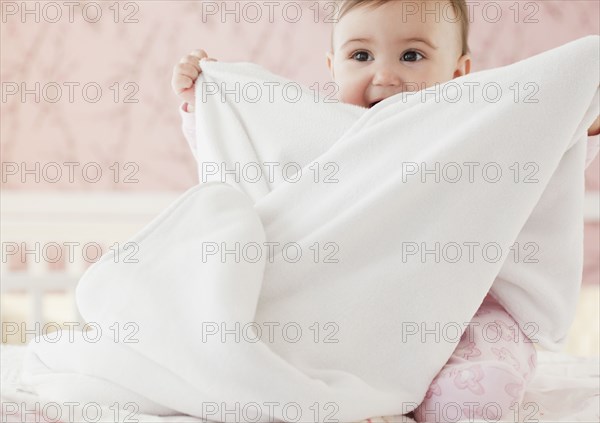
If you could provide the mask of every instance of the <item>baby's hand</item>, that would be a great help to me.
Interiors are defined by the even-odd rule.
[[[193,51],[188,55],[182,58],[178,64],[174,67],[172,79],[172,87],[176,95],[178,96],[187,103],[187,112],[194,112],[195,96],[195,83],[202,70],[199,64],[199,59],[204,59],[210,61],[216,61],[216,59],[210,59],[204,50],[199,49]]]

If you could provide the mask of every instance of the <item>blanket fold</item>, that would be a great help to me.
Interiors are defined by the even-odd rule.
[[[188,191],[130,241],[138,244],[137,263],[121,263],[111,251],[85,273],[77,287],[77,303],[82,316],[105,334],[95,344],[81,338],[56,344],[40,338],[30,343],[23,381],[45,397],[66,401],[136,402],[142,411],[158,414],[183,413],[218,421],[358,421],[372,416],[406,414],[421,402],[433,378],[449,358],[488,291],[512,314],[524,334],[547,349],[560,350],[574,316],[582,273],[584,173],[589,127],[600,112],[600,36],[589,36],[503,68],[474,73],[425,90],[392,96],[370,109],[334,102],[252,63],[203,62],[196,90],[196,146],[202,183]],[[115,341],[109,328],[116,323],[122,328],[134,322],[136,342]]]

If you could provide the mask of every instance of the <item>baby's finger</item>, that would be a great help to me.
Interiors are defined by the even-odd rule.
[[[204,62],[214,62],[218,61],[216,59],[208,58],[204,58],[200,59],[200,65]]]
[[[180,64],[181,63],[189,64],[193,66],[200,72],[201,72],[201,67],[200,69],[199,62],[200,60],[204,60],[207,58],[205,57],[199,58],[198,56],[190,55],[188,55],[180,60]]]
[[[192,87],[194,83],[192,79],[190,77],[183,75],[179,75],[174,78],[173,83],[173,87],[177,94],[179,94],[187,89]]]
[[[181,75],[186,76],[192,79],[192,81],[196,79],[199,75],[200,71],[197,67],[192,64],[188,63],[180,63],[176,65],[175,70],[175,74],[177,75]]]
[[[200,49],[196,49],[198,50],[193,50],[190,54],[190,55],[195,56],[199,58],[206,57],[208,57],[207,53],[204,50]]]
[[[196,50],[193,50],[187,57],[190,63],[192,63],[197,66],[199,60],[203,59],[208,57],[208,55],[204,50],[200,49]]]
[[[190,55],[185,57],[180,60],[180,65],[186,65],[195,68],[199,73],[201,70],[198,64],[198,58]]]

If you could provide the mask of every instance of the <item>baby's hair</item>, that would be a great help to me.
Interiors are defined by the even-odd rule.
[[[462,55],[469,54],[470,50],[468,42],[469,30],[469,18],[466,0],[446,0],[451,4],[458,21],[460,21],[461,26],[462,48]],[[360,6],[365,6],[375,8],[380,6],[390,1],[397,1],[395,0],[337,0],[335,22],[339,22],[348,12]],[[331,38],[331,50],[333,53],[333,38],[334,32],[332,29]]]

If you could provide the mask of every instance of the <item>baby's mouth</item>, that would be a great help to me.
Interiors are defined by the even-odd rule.
[[[374,102],[369,105],[369,108],[371,108],[383,100],[379,100],[379,101]]]

